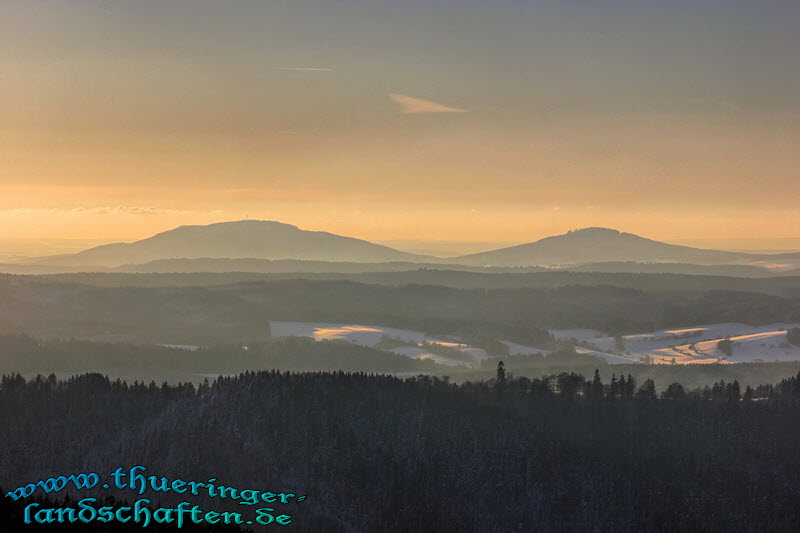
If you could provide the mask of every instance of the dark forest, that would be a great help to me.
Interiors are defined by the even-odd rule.
[[[233,485],[289,487],[308,494],[308,500],[293,509],[298,531],[644,531],[795,531],[800,523],[797,495],[800,488],[800,434],[796,422],[800,413],[800,379],[791,376],[776,385],[742,389],[737,381],[689,391],[677,383],[659,389],[650,379],[638,384],[633,376],[614,376],[611,383],[569,372],[537,379],[514,378],[499,364],[494,379],[457,385],[441,378],[422,376],[405,380],[361,373],[307,373],[255,372],[202,384],[162,385],[113,381],[94,373],[61,381],[52,376],[26,380],[17,375],[3,377],[0,387],[0,426],[5,431],[0,456],[0,475],[5,480],[41,480],[57,472],[105,471],[134,461],[159,475],[198,479],[217,477]]]

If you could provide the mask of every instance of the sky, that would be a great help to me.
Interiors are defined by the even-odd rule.
[[[158,0],[1,0],[0,5],[0,244],[15,242],[15,254],[59,240],[103,242],[141,238],[175,226],[249,218],[271,220],[382,242],[406,243],[420,250],[427,243],[461,243],[472,252],[479,243],[521,243],[585,226],[605,226],[673,242],[701,242],[712,247],[771,248],[775,242],[800,243],[800,61],[800,2],[724,0],[685,1],[364,0]]]

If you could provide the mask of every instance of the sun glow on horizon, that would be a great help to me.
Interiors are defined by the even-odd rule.
[[[794,68],[800,9],[785,3],[710,11],[694,4],[668,11],[649,1],[627,10],[600,2],[576,7],[553,1],[515,5],[464,5],[460,15],[414,0],[403,7],[346,0],[347,6],[360,6],[358,18],[309,0],[299,0],[280,9],[270,4],[240,4],[241,9],[224,9],[209,2],[193,12],[190,26],[181,2],[148,6],[133,2],[99,10],[93,2],[10,2],[0,8],[0,59],[4,66],[0,115],[0,239],[138,239],[184,224],[201,224],[247,218],[270,219],[375,241],[526,242],[586,225],[611,227],[665,241],[697,241],[716,246],[744,239],[800,239],[799,207],[800,73]],[[445,37],[438,29],[445,26],[455,29]]]

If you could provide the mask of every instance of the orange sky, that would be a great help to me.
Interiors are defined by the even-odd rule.
[[[109,6],[78,0],[74,3],[9,1],[0,6],[0,239],[137,239],[174,226],[250,218],[269,219],[374,240],[522,242],[584,226],[607,226],[667,241],[702,240],[707,243],[770,237],[800,238],[800,121],[797,24],[800,18],[796,3],[778,1],[754,15],[744,6],[714,9],[682,2],[672,11],[655,2],[604,2],[581,7],[554,2],[481,4],[358,2],[230,3],[225,10],[213,2],[120,3]]]

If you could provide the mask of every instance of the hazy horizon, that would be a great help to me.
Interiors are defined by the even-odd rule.
[[[0,261],[18,261],[30,258],[75,253],[101,245],[119,243],[131,243],[174,228],[167,226],[163,229],[137,236],[98,238],[0,238]],[[445,240],[431,234],[429,239],[377,239],[371,242],[411,253],[441,257],[450,257],[500,249],[536,241],[542,238],[563,234],[580,228],[568,228],[553,234],[533,234],[529,240],[508,241]],[[784,237],[767,237],[763,238],[692,238],[663,240],[668,243],[699,248],[740,252],[774,253],[800,251],[800,238]],[[310,228],[299,226],[301,230],[330,231],[323,227]],[[649,235],[638,234],[643,237],[661,240]],[[611,228],[630,233],[639,233],[618,228]],[[232,220],[218,220],[211,223],[230,222]],[[348,237],[363,238],[357,235],[343,235]],[[292,222],[278,221],[290,224]]]

